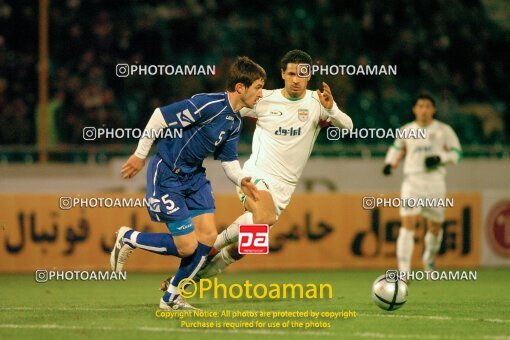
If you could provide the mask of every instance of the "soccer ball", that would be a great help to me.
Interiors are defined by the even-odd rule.
[[[372,286],[372,299],[376,305],[382,309],[389,311],[395,310],[401,307],[407,300],[408,292],[408,288],[407,284],[403,281],[399,279],[392,280],[387,278],[385,273],[377,278],[374,282]]]

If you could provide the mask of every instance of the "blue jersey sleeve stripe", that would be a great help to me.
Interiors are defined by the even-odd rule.
[[[224,92],[217,92],[215,93],[199,93],[192,96],[191,98],[194,98],[198,96],[223,96],[224,94]]]
[[[198,109],[194,103],[192,102],[194,101],[188,100],[188,102],[190,102],[196,110]]]
[[[211,101],[207,103],[198,109],[197,110],[195,113],[198,113],[206,107],[212,104],[224,101],[226,99],[221,99],[219,100]]]
[[[234,133],[238,132],[238,130],[239,132],[242,125],[242,122],[240,118],[236,116],[237,120],[238,118],[239,123],[237,127],[233,132]]]

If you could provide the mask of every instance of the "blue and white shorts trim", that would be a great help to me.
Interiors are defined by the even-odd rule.
[[[187,218],[187,219],[181,221],[173,222],[167,222],[166,224],[170,232],[173,236],[179,236],[186,235],[193,232],[194,230],[194,226],[191,220],[191,218]]]

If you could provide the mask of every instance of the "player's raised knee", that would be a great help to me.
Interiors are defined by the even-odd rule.
[[[190,239],[190,241],[180,244],[177,245],[177,249],[180,256],[183,257],[187,257],[193,255],[196,249],[198,244],[196,240],[191,241]]]
[[[214,244],[218,234],[215,228],[210,230],[206,230],[202,231],[201,232],[199,236],[200,241],[205,244],[210,245]]]

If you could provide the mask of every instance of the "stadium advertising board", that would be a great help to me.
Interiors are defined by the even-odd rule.
[[[269,255],[250,255],[232,267],[231,271],[240,270],[329,269],[340,268],[391,268],[396,266],[395,255],[395,243],[400,222],[397,208],[379,208],[368,210],[362,209],[363,194],[323,194],[309,195],[297,194],[270,233]],[[45,268],[68,270],[75,269],[87,270],[92,269],[104,270],[110,268],[109,255],[114,242],[114,232],[122,225],[130,226],[140,231],[167,232],[162,227],[150,221],[144,207],[114,207],[108,208],[80,207],[64,210],[59,207],[60,195],[5,195],[0,197],[1,206],[5,207],[0,214],[1,241],[0,254],[3,260],[0,264],[0,272],[25,272]],[[445,234],[438,258],[438,264],[453,267],[471,267],[480,265],[480,218],[481,196],[475,193],[460,193],[450,195],[456,204],[447,210],[443,226]],[[126,270],[139,271],[164,271],[178,264],[178,259],[170,256],[160,256],[146,252],[135,252]],[[242,212],[242,206],[234,195],[224,195],[216,197],[217,223],[220,227],[225,227]],[[419,266],[423,245],[423,227],[416,234],[416,251],[413,258],[413,266]],[[113,199],[143,199],[143,197],[115,194],[101,195]]]

